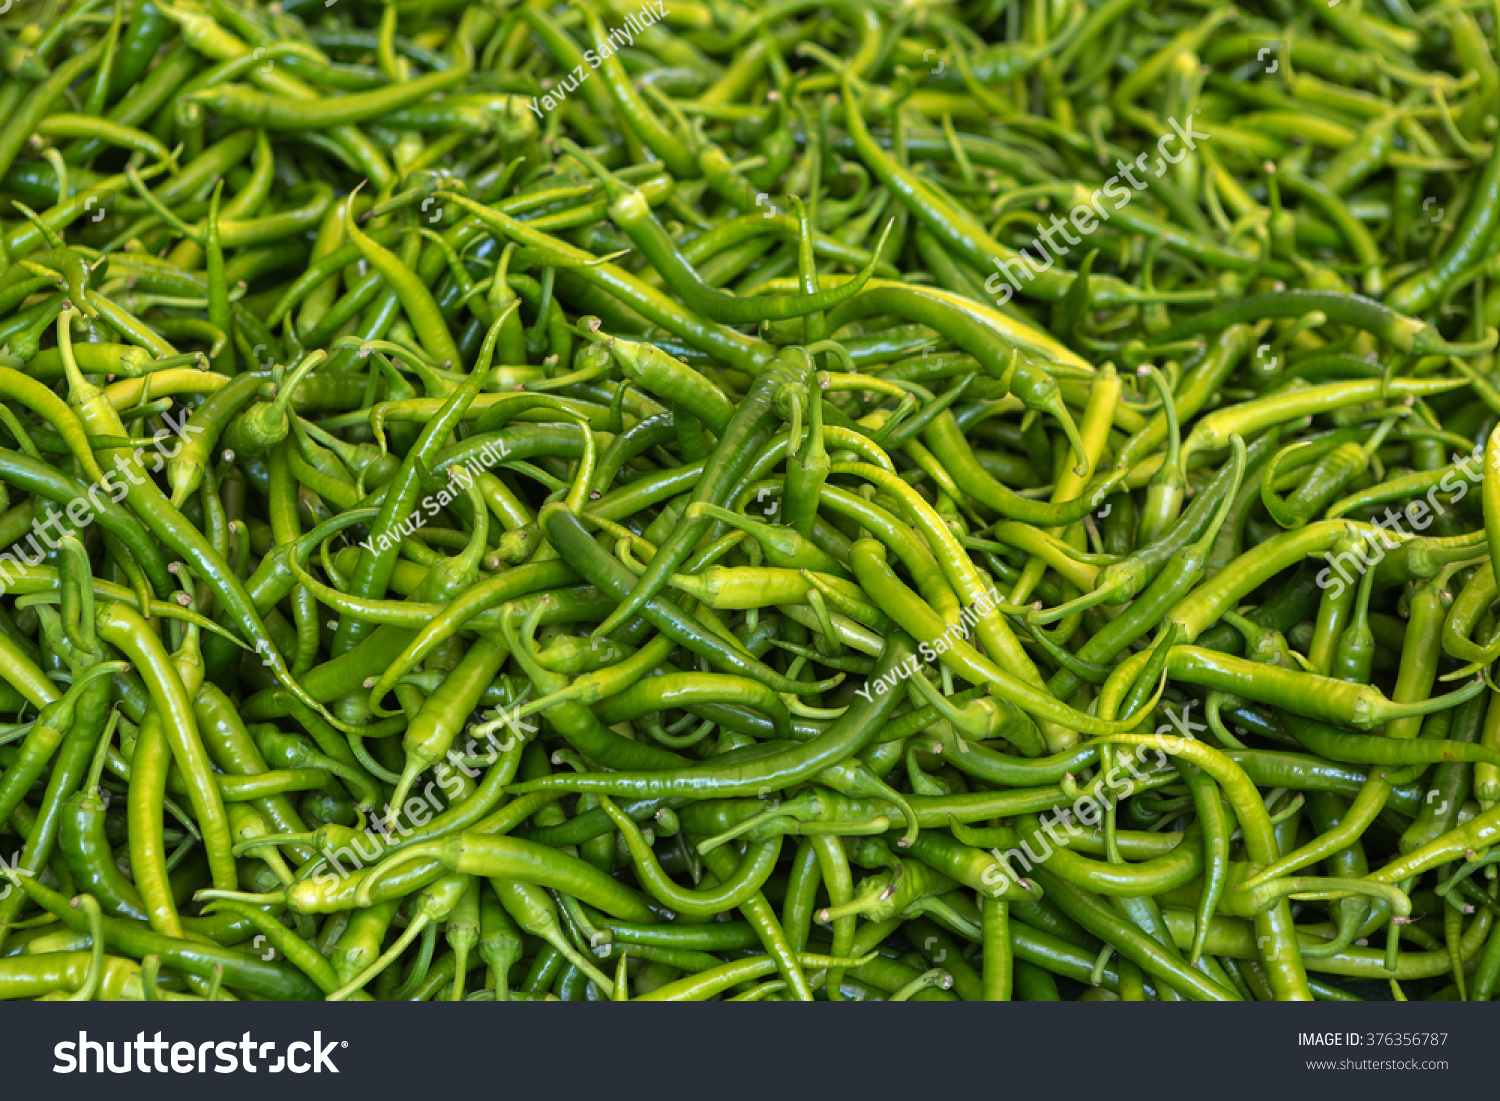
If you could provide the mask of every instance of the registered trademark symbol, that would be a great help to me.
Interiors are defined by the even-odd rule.
[[[348,1047],[348,1042],[348,1040],[341,1041],[341,1047],[346,1048]]]

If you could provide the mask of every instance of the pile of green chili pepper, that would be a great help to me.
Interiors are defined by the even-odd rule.
[[[1130,0],[384,0],[23,0],[0,19],[0,998],[93,1000],[1489,1000],[1500,977],[1500,381],[1494,357],[1500,313],[1500,25],[1492,6],[1439,0],[1251,0],[1242,6]]]

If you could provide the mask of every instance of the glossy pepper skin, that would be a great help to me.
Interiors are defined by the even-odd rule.
[[[317,18],[259,0],[108,3],[0,13],[0,175],[17,211],[0,232],[0,997],[55,1000],[1046,1000],[1344,1000],[1349,977],[1380,980],[1398,1000],[1489,1000],[1500,978],[1492,849],[1500,827],[1500,712],[1489,666],[1499,653],[1500,393],[1493,381],[1500,154],[1488,148],[1500,77],[1484,18],[1452,7],[1316,5],[1311,23],[1279,4],[940,5],[924,12],[803,3],[646,6],[326,5]],[[1276,72],[1246,80],[1247,57],[1277,42]]]

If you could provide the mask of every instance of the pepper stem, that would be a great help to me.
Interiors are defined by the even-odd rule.
[[[696,850],[701,854],[705,854],[775,819],[782,818],[795,822],[800,820],[795,814],[783,809],[779,805],[751,816],[727,830],[699,843]]]
[[[1050,412],[1058,422],[1078,462],[1073,471],[1079,477],[1086,480],[1091,476],[1092,466],[1082,437],[1059,392],[1054,392],[1039,404],[1041,411]]]
[[[879,903],[879,892],[863,893],[847,903],[837,906],[824,908],[816,913],[817,921],[822,924],[827,924],[842,917],[857,916],[863,914]]]
[[[130,669],[130,663],[122,661],[99,662],[77,674],[72,684],[62,698],[44,708],[38,718],[38,724],[66,730],[72,727],[78,700],[88,686],[102,677],[125,672]]]
[[[419,914],[391,947],[367,968],[344,986],[327,996],[326,1001],[344,1001],[360,990],[395,961],[431,923],[432,919],[430,915],[424,912]]]
[[[77,992],[70,997],[69,1001],[80,1002],[91,1001],[98,993],[102,977],[105,941],[103,929],[103,915],[99,905],[92,895],[85,894],[74,898],[71,903],[74,908],[81,909],[88,919],[91,944],[90,960],[85,979]]]
[[[64,633],[71,643],[85,653],[97,654],[94,612],[93,575],[87,552],[78,538],[70,534],[58,541],[62,601],[61,608]]]
[[[1495,349],[1500,336],[1495,327],[1490,326],[1485,329],[1485,337],[1480,340],[1471,342],[1451,342],[1443,339],[1436,329],[1424,323],[1422,327],[1413,337],[1411,350],[1414,355],[1443,355],[1459,357],[1473,357],[1487,354]]]
[[[937,989],[946,990],[952,988],[954,981],[953,976],[946,969],[934,968],[923,973],[889,996],[888,1001],[897,1002],[908,1000],[916,994],[927,989]]]
[[[215,889],[203,889],[195,893],[194,898],[198,901],[206,901],[216,899],[241,902],[260,907],[275,906],[288,906],[289,899],[286,891],[259,893]]]
[[[434,859],[441,859],[441,851],[437,842],[428,841],[415,843],[403,850],[392,854],[379,864],[371,868],[369,872],[361,881],[355,896],[355,904],[363,909],[375,903],[373,892],[378,882],[394,868],[423,858]],[[398,805],[393,801],[390,806]]]
[[[1385,901],[1390,905],[1393,916],[1397,919],[1407,918],[1411,915],[1412,904],[1408,895],[1392,884],[1362,879],[1308,876],[1275,878],[1250,890],[1251,903],[1259,909],[1269,909],[1276,901],[1288,896],[1308,900],[1331,900],[1357,895]]]
[[[1486,689],[1484,677],[1477,677],[1468,684],[1449,693],[1421,701],[1402,703],[1386,700],[1375,705],[1372,710],[1379,717],[1373,725],[1379,725],[1397,719],[1422,716],[1446,710],[1474,697]]]
[[[611,204],[627,197],[636,189],[622,182],[596,157],[579,146],[569,138],[560,136],[556,139],[558,147],[581,163],[593,175],[599,180],[605,192],[606,197]]]
[[[294,392],[304,379],[317,367],[327,360],[329,355],[324,351],[320,349],[309,352],[293,370],[290,376],[278,386],[277,393],[269,405],[281,416],[286,418]]]
[[[290,845],[295,844],[313,846],[322,838],[315,830],[297,833],[273,834],[249,839],[237,843],[232,847],[231,854],[237,857],[259,848],[285,844]]]
[[[857,796],[880,798],[892,803],[899,809],[905,820],[906,828],[897,842],[898,847],[905,849],[910,847],[916,839],[920,829],[916,812],[905,796],[860,765],[859,783],[851,789],[850,793]]]
[[[115,733],[121,720],[121,714],[118,709],[112,709],[103,732],[93,754],[83,788],[84,795],[92,797],[97,792]]]

